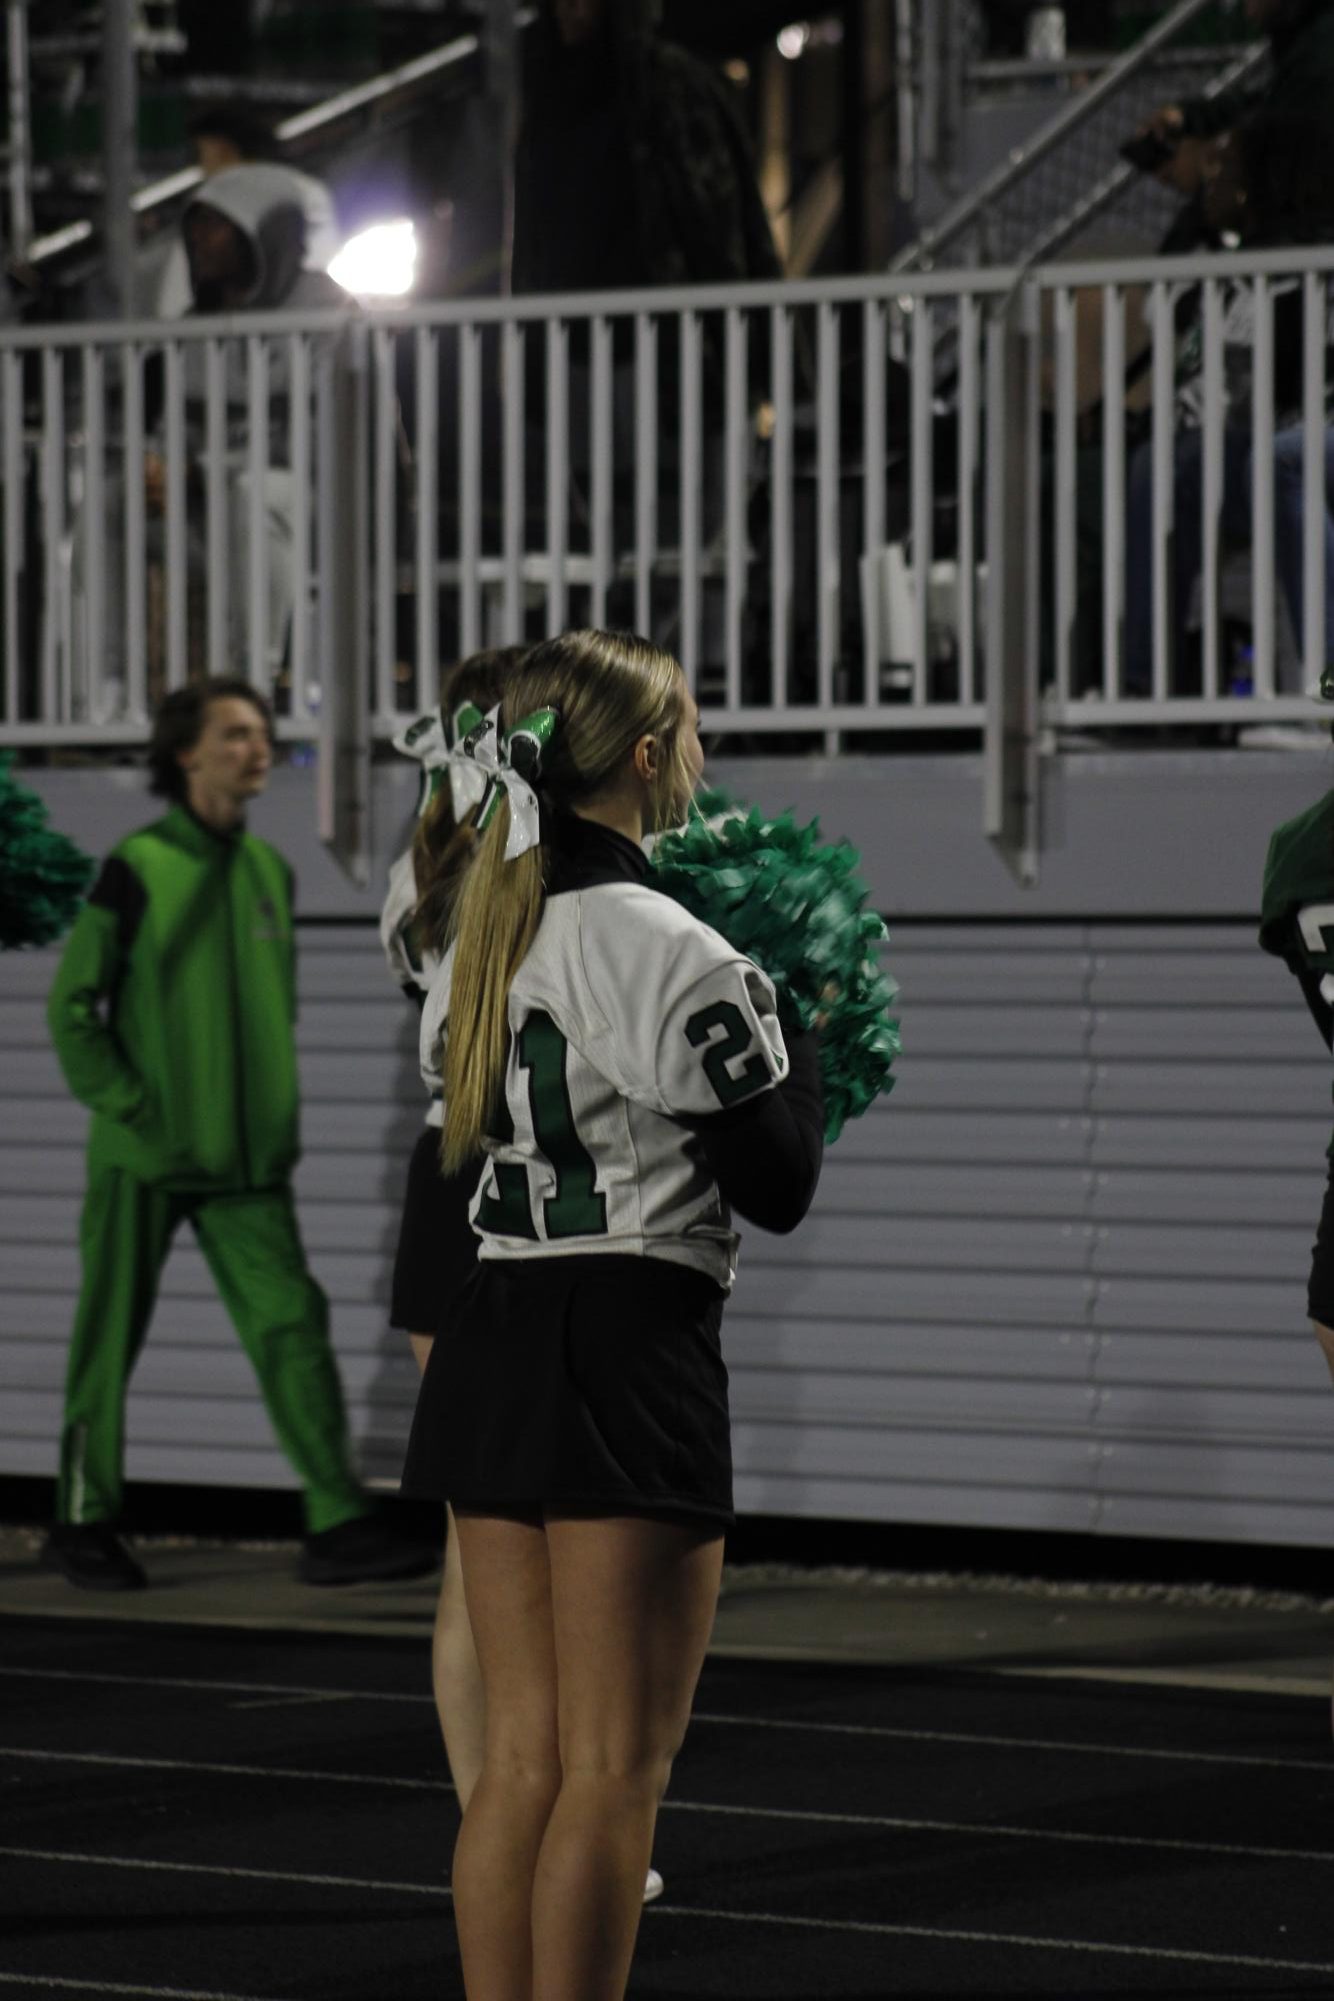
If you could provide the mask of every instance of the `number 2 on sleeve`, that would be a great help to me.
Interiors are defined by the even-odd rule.
[[[1326,934],[1334,931],[1334,904],[1327,903],[1306,906],[1298,911],[1297,918],[1304,946],[1312,956],[1329,956],[1334,947]],[[1321,998],[1334,1008],[1334,974],[1326,973],[1322,979],[1320,988]]]
[[[695,1012],[685,1024],[685,1036],[693,1047],[705,1047],[703,1066],[709,1082],[721,1105],[725,1108],[751,1095],[769,1080],[769,1072],[763,1058],[758,1052],[748,1057],[738,1075],[733,1075],[728,1066],[751,1046],[752,1034],[739,1008],[731,1001],[719,1001]],[[722,1039],[713,1040],[714,1030],[723,1029]]]

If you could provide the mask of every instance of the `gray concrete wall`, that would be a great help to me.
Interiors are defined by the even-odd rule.
[[[876,908],[893,917],[1028,920],[1106,917],[1245,918],[1257,909],[1266,841],[1275,824],[1308,806],[1334,783],[1334,751],[1139,750],[1053,756],[1043,768],[1043,869],[1036,889],[1018,887],[982,835],[982,766],[978,755],[922,755],[717,760],[709,767],[709,779],[770,810],[793,809],[801,819],[818,815],[828,836],[845,836],[859,848]],[[370,888],[358,891],[322,849],[315,833],[314,770],[281,768],[253,814],[253,828],[280,847],[296,868],[302,916],[369,917],[378,913],[385,868],[407,839],[416,791],[416,768],[396,759],[375,771],[373,809],[376,864]],[[46,800],[54,823],[95,854],[161,810],[144,792],[141,769],[29,770],[23,777]]]

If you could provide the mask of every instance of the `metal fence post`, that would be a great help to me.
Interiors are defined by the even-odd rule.
[[[983,825],[985,834],[1018,881],[1028,887],[1036,882],[1039,868],[1039,802],[1038,567],[1032,537],[1041,470],[1037,431],[1038,292],[1025,282],[989,315],[986,342],[986,430],[987,602]]]
[[[129,0],[105,0],[102,11],[101,74],[104,179],[102,212],[107,274],[116,314],[123,319],[133,318],[135,309],[136,221],[132,208],[138,151],[138,48],[136,36],[136,10]]]
[[[318,443],[317,527],[320,579],[319,644],[320,676],[317,806],[319,836],[352,880],[363,887],[369,881],[371,724],[370,683],[370,468],[368,344],[365,327],[353,327],[320,357],[317,409]]]
[[[8,163],[8,192],[9,256],[17,262],[24,259],[33,234],[30,63],[28,35],[28,0],[7,0]]]

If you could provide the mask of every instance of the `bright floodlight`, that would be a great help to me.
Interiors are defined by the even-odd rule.
[[[358,297],[401,296],[412,290],[418,245],[412,220],[398,220],[373,225],[350,238],[328,266],[329,275],[343,288]]]
[[[781,55],[790,60],[795,60],[803,53],[811,39],[811,30],[808,22],[795,22],[784,27],[778,32],[777,45]]]

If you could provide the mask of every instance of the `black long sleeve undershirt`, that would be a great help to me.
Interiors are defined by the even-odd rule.
[[[805,1216],[815,1193],[822,1162],[824,1111],[817,1033],[788,1030],[785,1035],[790,1071],[784,1082],[729,1110],[687,1122],[700,1141],[721,1192],[733,1210],[745,1220],[776,1234],[790,1234]]]

